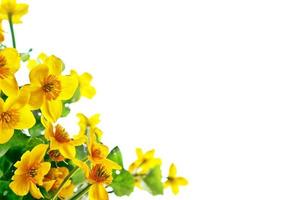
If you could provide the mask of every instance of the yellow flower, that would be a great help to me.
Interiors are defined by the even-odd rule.
[[[49,145],[41,144],[35,147],[30,151],[26,151],[22,156],[20,161],[16,162],[14,166],[17,168],[14,173],[13,178],[12,176],[12,181],[9,186],[13,192],[20,196],[24,196],[30,193],[34,198],[38,199],[43,198],[42,194],[37,186],[37,185],[42,186],[44,177],[50,169],[51,165],[49,162],[44,162],[44,157]]]
[[[79,86],[80,96],[82,96],[86,97],[90,99],[93,98],[96,93],[96,89],[92,86],[91,87],[92,75],[86,72],[80,75],[74,70],[72,70],[71,73],[71,75],[76,76],[79,82]]]
[[[16,24],[18,23],[22,23],[21,18],[24,15],[28,12],[28,5],[23,3],[17,3],[16,0],[1,0],[0,9],[0,18],[4,19],[8,19],[9,16],[13,17],[12,18],[12,22]]]
[[[19,54],[15,49],[11,48],[6,48],[0,51],[0,90],[1,90],[7,95],[14,95],[17,93],[18,89],[18,85],[16,80],[14,76],[15,72],[17,72],[20,67],[20,58]]]
[[[64,181],[65,177],[67,177],[69,173],[69,170],[65,167],[59,167],[57,168],[51,168],[47,175],[44,178],[43,183],[44,181],[43,186],[46,190],[47,191],[51,190],[55,190],[59,188],[59,187],[62,183]]]
[[[62,60],[54,55],[49,56],[44,53],[40,53],[37,58],[36,60],[32,59],[29,60],[27,66],[29,70],[31,70],[36,67],[40,65],[40,64],[44,64],[51,67],[53,71],[57,71],[57,73],[61,73],[62,72],[64,68],[64,64]]]
[[[35,123],[35,119],[27,104],[29,96],[28,97],[28,93],[24,88],[17,92],[17,94],[15,97],[9,96],[7,100],[4,102],[2,98],[0,98],[0,144],[4,144],[4,143],[8,142],[13,135],[15,129],[24,129],[31,128]]]
[[[58,162],[64,161],[65,159],[58,150],[50,150],[48,153],[49,156],[53,161]]]
[[[49,65],[41,64],[31,70],[30,75],[30,79],[31,95],[29,103],[34,110],[40,108],[43,115],[48,121],[54,122],[61,116],[62,112],[62,100],[70,99],[73,95],[77,87],[78,83],[77,79],[72,76],[65,76],[61,75],[61,69],[55,67],[55,65]]]
[[[72,197],[73,193],[74,193],[75,185],[73,184],[72,183],[69,179],[64,185],[62,189],[59,193],[59,195],[58,195],[60,199],[70,199],[68,198]]]
[[[129,171],[132,173],[136,173],[143,174],[147,173],[150,169],[156,166],[161,165],[161,160],[158,158],[156,158],[154,157],[155,151],[154,149],[149,151],[144,154],[140,148],[137,148],[136,151],[137,156],[137,160],[130,165],[129,167]]]
[[[85,135],[87,131],[92,132],[90,133],[94,133],[99,137],[103,136],[102,135],[102,131],[98,128],[96,127],[100,122],[100,114],[95,114],[89,118],[84,115],[85,114],[79,113],[78,112],[77,116],[79,119],[78,126],[79,124],[80,130],[79,134],[81,134]]]
[[[77,160],[74,160],[75,164],[82,168],[84,172],[88,182],[91,184],[89,191],[89,199],[92,200],[108,200],[108,194],[105,188],[105,186],[110,185],[113,179],[112,174],[112,170],[115,169],[119,170],[121,167],[116,164],[113,166],[118,166],[113,168],[105,163],[101,163],[94,165],[93,164],[91,169],[90,169],[87,164],[81,161]]]
[[[47,122],[43,122],[44,125],[46,129],[45,130],[45,138],[50,141],[50,150],[57,150],[61,153],[63,157],[71,159],[75,158],[76,154],[76,151],[75,146],[78,146],[83,144],[86,140],[86,136],[80,135],[75,136],[74,138],[70,138],[69,134],[68,134],[62,126],[58,124],[54,128],[52,124]]]
[[[165,188],[170,187],[171,187],[173,194],[178,194],[179,190],[179,186],[184,186],[188,184],[188,181],[183,177],[177,177],[177,173],[176,166],[173,164],[172,163],[169,169],[169,174],[167,178],[167,180],[164,185]]]

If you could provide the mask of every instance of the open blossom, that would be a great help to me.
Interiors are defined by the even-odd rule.
[[[78,126],[79,124],[80,129],[79,134],[85,135],[88,131],[89,132],[96,135],[96,136],[101,137],[103,133],[101,132],[103,131],[96,126],[100,123],[100,114],[95,114],[90,117],[88,117],[81,113],[78,113],[77,116],[79,119]]]
[[[79,82],[79,86],[80,96],[82,96],[90,99],[94,97],[96,93],[96,89],[92,86],[91,87],[92,75],[86,72],[80,75],[74,70],[72,70],[71,73],[71,75],[73,75],[77,78]]]
[[[22,22],[21,19],[23,15],[27,14],[28,10],[28,5],[24,3],[17,3],[16,0],[1,0],[0,9],[0,18],[5,19],[9,19],[10,16],[12,18],[12,22],[16,24]]]
[[[116,164],[115,163],[113,169],[111,165],[107,165],[107,163],[103,163],[101,162],[97,164],[91,166],[91,168],[85,163],[81,161],[77,160],[74,160],[75,164],[79,166],[84,172],[87,180],[91,185],[89,189],[89,199],[92,200],[108,200],[108,194],[105,188],[105,186],[110,185],[113,179],[112,174],[112,170],[115,169],[119,170],[122,168]]]
[[[184,186],[188,184],[188,181],[183,177],[178,177],[177,174],[177,170],[175,165],[173,164],[172,163],[169,169],[169,174],[167,178],[167,180],[164,185],[165,188],[170,187],[171,187],[173,194],[178,194],[179,190],[179,186]]]
[[[82,135],[78,135],[73,138],[71,138],[64,128],[61,125],[57,124],[54,128],[51,123],[45,122],[44,123],[45,127],[46,127],[45,131],[45,135],[46,139],[50,141],[50,150],[57,150],[61,153],[63,157],[71,159],[75,158],[76,155],[76,151],[75,147],[83,144],[86,140],[86,136]]]
[[[24,129],[31,128],[35,123],[36,122],[34,117],[27,104],[29,98],[28,93],[25,88],[18,91],[14,96],[10,96],[4,101],[1,97],[0,100],[0,144],[2,144],[8,142],[13,135],[15,129]]]
[[[34,198],[39,199],[43,197],[43,196],[39,189],[36,185],[42,186],[44,177],[50,169],[51,165],[49,162],[44,162],[44,157],[49,145],[41,144],[32,149],[31,151],[26,151],[22,156],[20,161],[16,162],[14,166],[17,168],[14,173],[14,176],[12,177],[12,181],[9,186],[16,194],[20,196],[24,196],[30,193]]]
[[[34,110],[40,108],[43,116],[49,121],[54,122],[61,116],[62,112],[62,100],[70,99],[73,95],[77,87],[78,83],[77,79],[73,76],[69,76],[61,75],[61,69],[57,69],[54,64],[48,65],[44,64],[40,64],[32,69],[30,73],[30,79],[31,95],[29,103]]]

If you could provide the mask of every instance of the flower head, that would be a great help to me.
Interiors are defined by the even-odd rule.
[[[97,126],[100,122],[100,114],[95,114],[90,117],[88,117],[81,113],[78,113],[77,116],[79,119],[78,126],[79,124],[80,130],[79,134],[85,135],[88,130],[90,133],[94,133],[99,137],[103,136],[102,135],[102,131]]]
[[[22,23],[21,19],[23,15],[27,14],[28,10],[28,5],[23,3],[17,3],[16,0],[1,0],[0,9],[0,18],[4,19],[8,19],[10,17],[12,18],[12,22],[16,24],[18,23]]]
[[[188,184],[188,181],[183,177],[177,177],[177,173],[176,166],[173,164],[172,163],[169,169],[169,174],[167,178],[167,180],[164,185],[165,188],[170,187],[171,187],[173,194],[178,194],[179,190],[179,186],[184,186]]]
[[[15,193],[20,196],[24,196],[30,192],[30,193],[34,198],[39,199],[43,197],[43,196],[39,189],[36,185],[42,186],[44,177],[50,169],[51,165],[49,162],[44,162],[44,157],[49,145],[41,144],[35,147],[30,151],[26,151],[22,156],[20,161],[16,162],[14,166],[17,168],[14,173],[14,176],[12,177],[12,181],[9,186],[13,191]]]
[[[47,64],[41,64],[33,68],[30,73],[30,79],[31,95],[29,103],[34,110],[40,108],[43,115],[48,121],[54,122],[61,116],[62,110],[62,100],[70,99],[73,95],[77,87],[78,82],[76,78],[72,76],[67,76],[61,75],[61,69],[56,66],[54,63],[46,65]]]
[[[35,123],[35,119],[27,104],[29,98],[28,93],[25,88],[18,91],[16,96],[10,96],[6,99],[5,103],[1,97],[0,100],[0,144],[2,144],[8,142],[13,135],[15,129],[24,129],[31,128]]]
[[[87,164],[81,161],[77,160],[74,160],[75,164],[82,168],[84,172],[88,182],[92,185],[91,186],[89,190],[89,199],[92,200],[100,200],[98,199],[104,200],[108,200],[108,194],[104,186],[105,186],[109,185],[112,181],[113,179],[112,174],[112,170],[115,169],[121,169],[121,167],[116,164],[112,169],[111,165],[107,165],[107,163],[103,162],[93,165],[90,169]]]
[[[139,173],[143,174],[147,173],[150,169],[158,165],[161,165],[161,159],[157,158],[154,157],[155,151],[154,149],[149,151],[144,154],[140,148],[137,148],[136,150],[137,160],[130,165],[129,167],[129,171],[132,173]]]
[[[47,191],[51,190],[55,190],[59,188],[59,187],[62,183],[64,181],[65,177],[67,177],[69,173],[69,170],[65,167],[59,167],[57,168],[51,168],[47,175],[44,178],[43,183],[44,181],[43,186],[46,190]]]
[[[76,155],[76,151],[75,146],[78,146],[83,144],[86,140],[86,136],[80,135],[76,136],[73,138],[71,138],[64,128],[60,125],[59,124],[54,127],[51,123],[47,122],[44,121],[43,123],[46,128],[45,131],[45,135],[46,139],[50,141],[50,150],[58,150],[61,155],[66,158],[73,159]]]

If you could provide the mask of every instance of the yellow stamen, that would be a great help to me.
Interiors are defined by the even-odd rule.
[[[62,126],[58,124],[55,129],[54,136],[57,141],[61,143],[65,143],[71,141],[71,140],[68,134]]]
[[[11,111],[2,112],[0,115],[0,122],[2,123],[2,127],[6,128],[10,128],[15,126],[19,121],[19,115],[17,111],[15,110],[9,110]]]
[[[61,84],[60,82],[55,75],[50,75],[45,78],[43,83],[42,90],[43,90],[45,94],[47,99],[50,100],[55,100],[59,95],[61,91]]]

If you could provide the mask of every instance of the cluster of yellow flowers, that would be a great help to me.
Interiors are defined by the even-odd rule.
[[[162,194],[164,187],[171,187],[174,194],[179,192],[178,186],[187,184],[187,180],[182,177],[177,177],[175,164],[171,165],[165,183],[162,182],[161,167],[161,160],[154,157],[154,149],[144,154],[140,148],[136,149],[137,160],[131,164],[127,171],[124,167],[120,149],[116,147],[110,151],[108,147],[102,143],[102,132],[98,125],[100,121],[99,113],[87,118],[84,114],[78,114],[79,133],[71,137],[62,125],[57,123],[58,119],[68,115],[70,110],[68,105],[78,101],[81,97],[92,98],[96,93],[95,88],[91,85],[92,77],[89,73],[78,74],[75,70],[71,70],[69,74],[64,74],[65,66],[61,59],[53,55],[49,56],[42,53],[35,59],[30,59],[30,53],[19,53],[16,48],[16,43],[13,26],[15,24],[21,23],[22,16],[28,12],[28,5],[11,0],[2,0],[0,6],[0,98],[0,199],[48,199],[52,200],[61,199],[79,199],[88,194],[90,200],[108,200],[108,193],[113,193],[118,196],[128,195],[132,193],[134,186],[147,190],[153,195]],[[26,65],[29,71],[29,78],[30,82],[24,85],[19,85],[14,75],[19,69],[22,64]],[[5,36],[2,26],[2,20],[7,20],[9,25],[13,44],[12,48],[8,47],[3,44]]]

